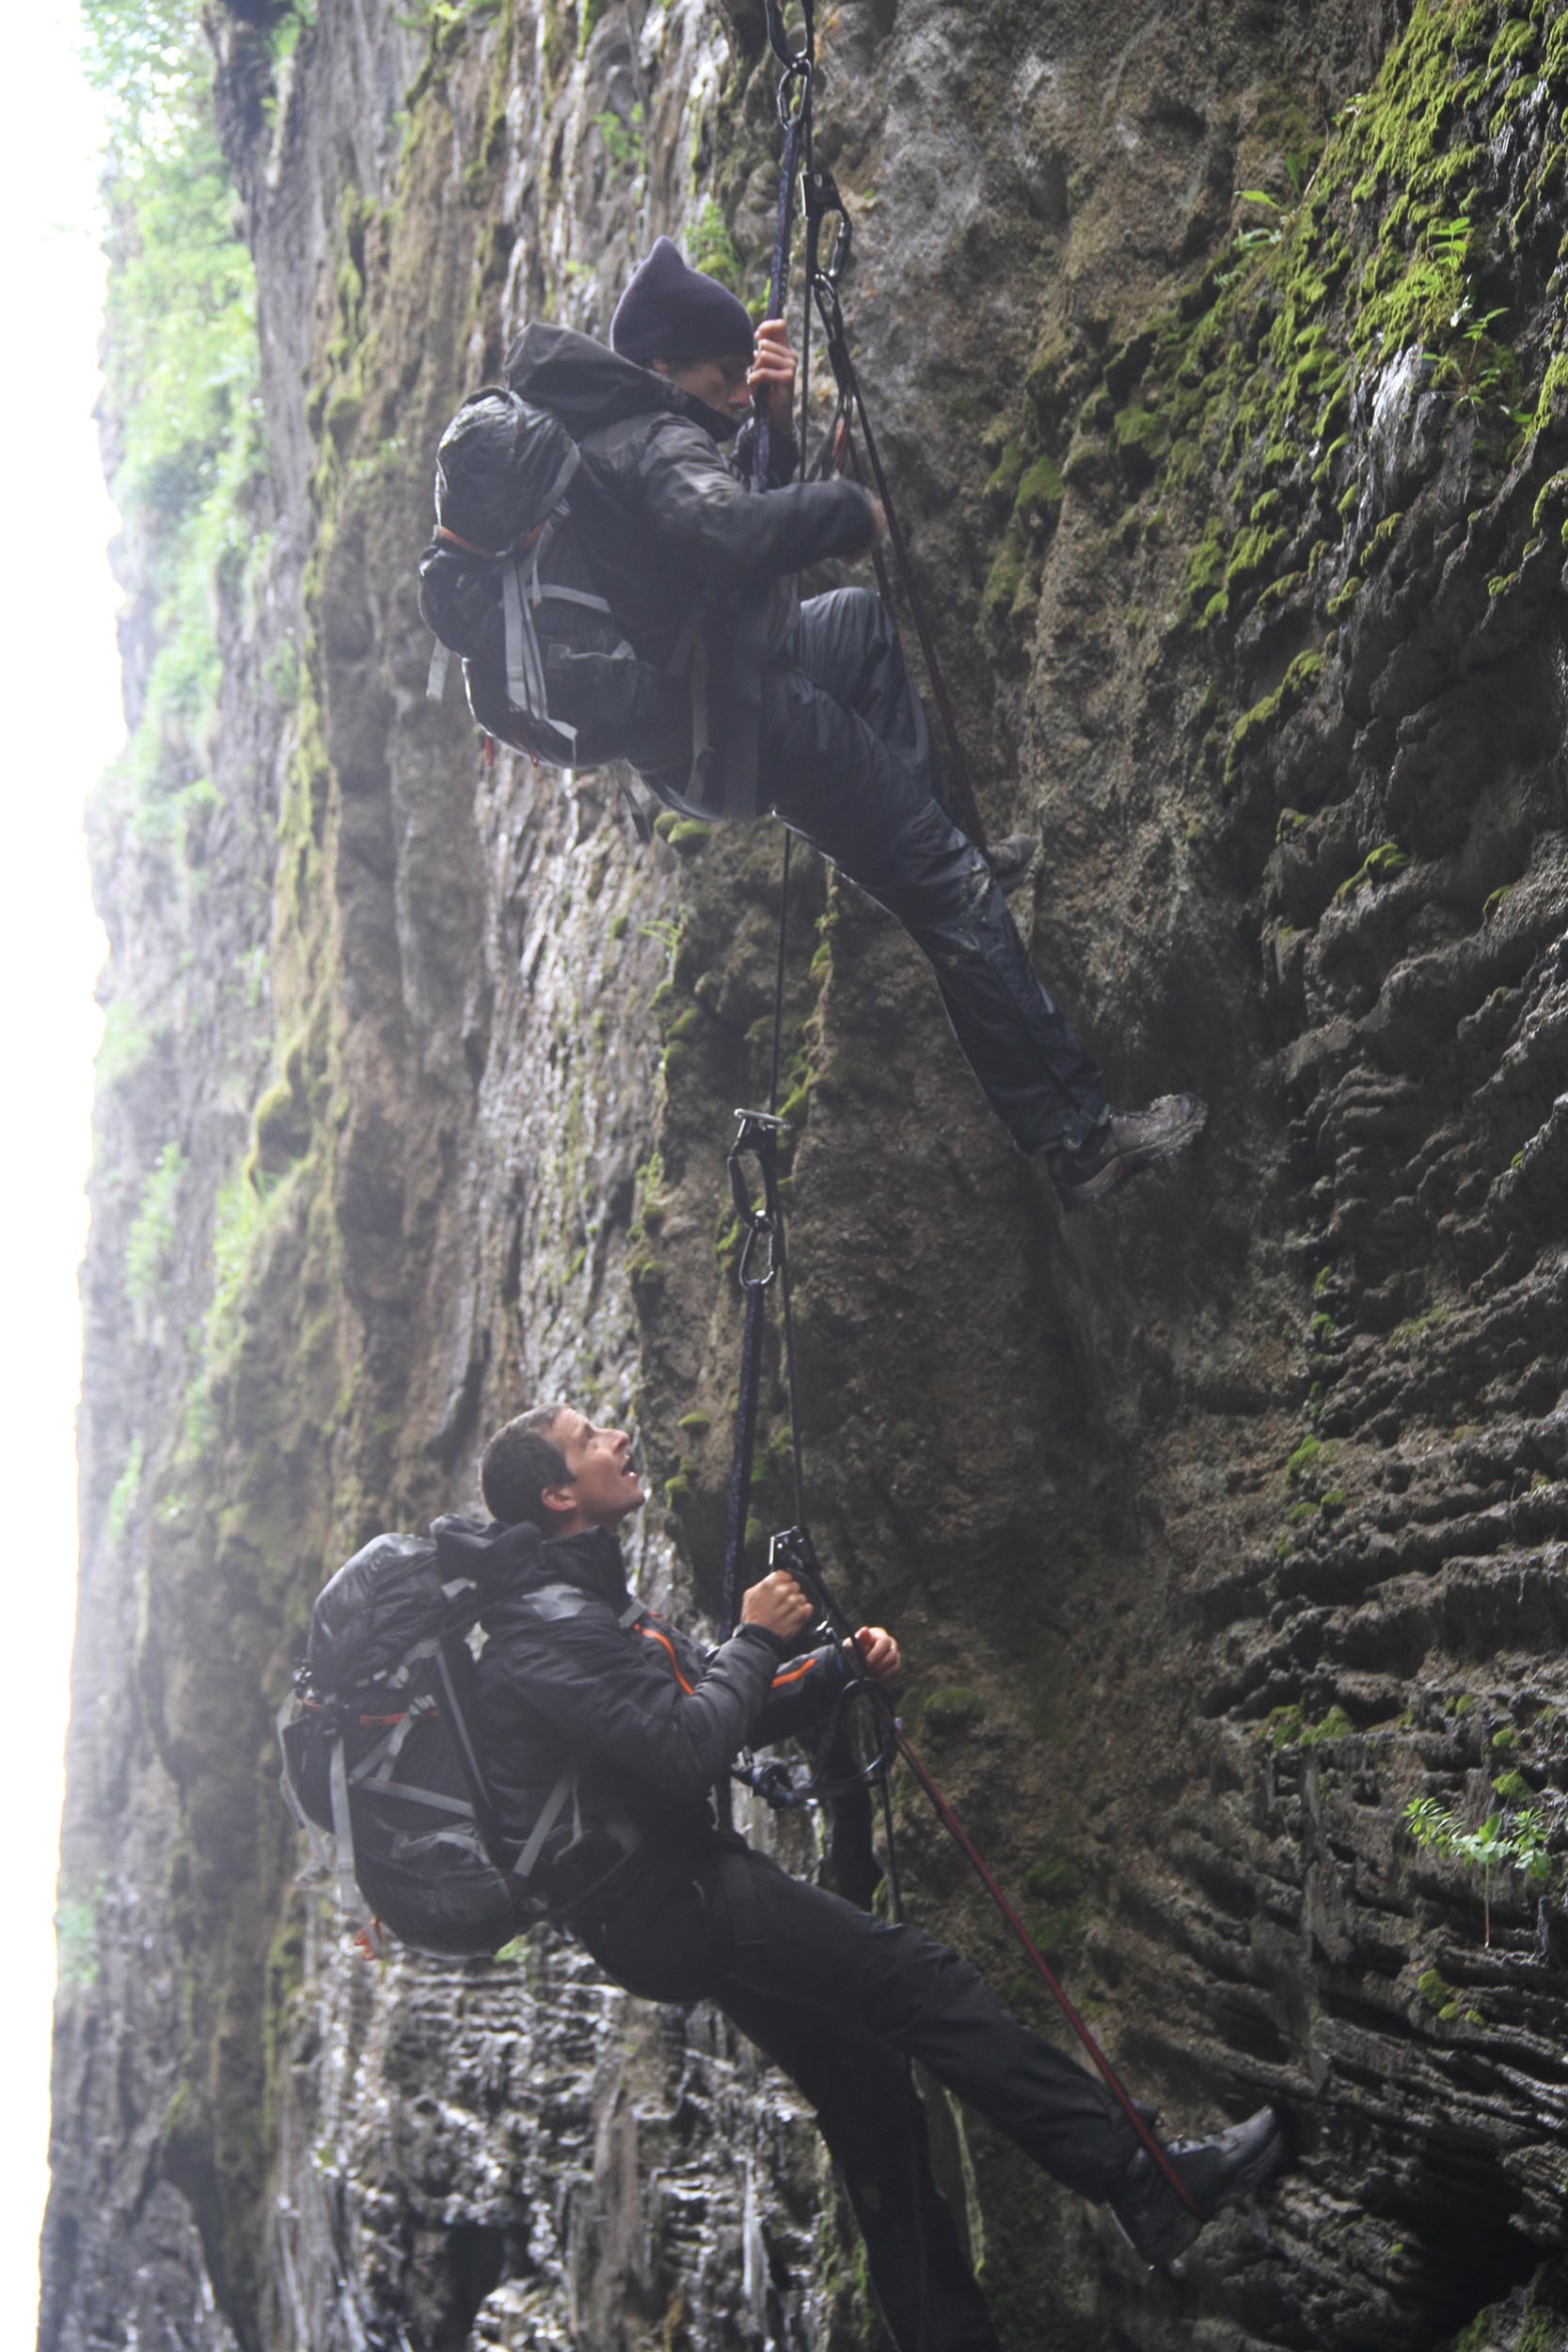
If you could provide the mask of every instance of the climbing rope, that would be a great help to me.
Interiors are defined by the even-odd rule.
[[[815,1605],[819,1622],[850,1660],[859,1655],[853,1627],[825,1579],[806,1525],[787,1238],[779,1184],[779,1150],[786,1130],[777,1113],[786,962],[790,837],[786,829],[781,883],[768,1109],[736,1111],[737,1133],[724,1162],[742,1243],[736,1279],[745,1299],[740,1375],[727,1512],[721,1629],[727,1639],[738,1614],[758,1421],[767,1293],[776,1289],[780,1309],[782,1368],[789,1431],[795,1524],[771,1538],[768,1565],[790,1572]],[[955,780],[972,834],[983,850],[985,836],[956,720],[849,348],[838,287],[851,250],[852,226],[832,175],[814,162],[813,123],[816,71],[814,0],[802,0],[803,40],[793,47],[785,28],[783,0],[765,0],[769,40],[784,70],[779,87],[779,119],[785,132],[768,315],[784,316],[797,181],[804,215],[807,298],[801,357],[800,456],[805,469],[812,305],[816,307],[839,398],[818,470],[848,463],[862,480],[854,439],[858,429],[952,759]],[[1192,2194],[915,1748],[886,1692],[867,1675],[852,1677],[822,1747],[842,1742],[845,1705],[863,1695],[878,1721],[880,1737],[871,1762],[835,1780],[816,1767],[803,1784],[774,1765],[744,1769],[741,1776],[776,1807],[817,1802],[874,1785],[879,1792],[892,1915],[902,1917],[889,1779],[893,1756],[903,1761],[1161,2172],[1187,2209],[1204,2220],[1208,2213]],[[752,487],[766,488],[772,458],[766,393],[758,392]],[[839,225],[826,267],[819,255],[822,224],[835,215]],[[891,612],[890,582],[878,550],[878,578]]]
[[[795,1490],[796,1523],[771,1538],[768,1565],[792,1574],[816,1607],[820,1624],[849,1657],[857,1655],[853,1626],[829,1585],[805,1524],[802,1462],[788,1284],[788,1250],[777,1177],[777,1154],[784,1125],[775,1116],[739,1111],[740,1132],[727,1159],[733,1194],[746,1236],[737,1278],[747,1299],[741,1385],[730,1492],[726,1552],[726,1632],[733,1629],[739,1586],[760,1384],[761,1324],[765,1293],[777,1280],[781,1304],[783,1366]],[[893,1916],[901,1916],[887,1768],[895,1753],[903,1759],[943,1829],[960,1852],[1156,2164],[1190,2211],[1207,2219],[1101,2046],[919,1754],[885,1692],[868,1676],[855,1677],[852,1694],[865,1696],[879,1721],[880,1741],[873,1761],[848,1779],[848,1788],[872,1784],[880,1788]],[[766,1800],[776,1804],[808,1803],[838,1792],[827,1783],[785,1784],[767,1766],[760,1774],[743,1774]],[[747,1152],[756,1159],[764,1181],[760,1206],[746,1194],[739,1163]],[[759,1247],[767,1252],[760,1269],[748,1263]],[[783,1004],[775,999],[775,1025]]]
[[[778,87],[778,114],[784,135],[767,315],[785,316],[792,225],[798,200],[804,221],[805,282],[800,374],[800,443],[802,474],[847,468],[864,487],[856,431],[864,446],[864,462],[884,515],[900,589],[918,639],[923,663],[949,755],[956,796],[966,832],[984,853],[989,839],[933,631],[852,357],[838,288],[853,251],[853,225],[832,171],[816,162],[814,144],[816,75],[815,0],[802,0],[802,37],[799,48],[790,43],[782,0],[765,0],[769,42],[784,70]],[[805,463],[809,426],[811,327],[815,304],[837,392],[836,409],[815,468]],[[751,473],[754,488],[767,486],[771,461],[771,433],[766,393],[758,391]],[[880,547],[872,553],[879,592],[896,628],[896,598]],[[830,218],[838,222],[827,265],[821,260],[822,229]]]

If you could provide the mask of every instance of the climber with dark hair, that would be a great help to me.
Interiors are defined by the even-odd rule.
[[[1028,867],[1036,845],[1022,835],[996,845],[993,866],[953,819],[947,781],[886,608],[873,592],[847,588],[800,603],[794,576],[815,562],[868,555],[884,524],[877,503],[845,479],[800,482],[790,418],[797,364],[782,320],[754,328],[743,304],[660,238],[630,279],[611,319],[610,349],[570,328],[531,324],[507,356],[511,389],[566,426],[582,456],[568,503],[592,575],[633,653],[624,753],[666,804],[711,820],[775,813],[896,917],[927,956],[962,1052],[1021,1151],[1042,1154],[1063,1206],[1085,1208],[1193,1139],[1207,1115],[1195,1095],[1164,1096],[1143,1111],[1113,1109],[1101,1069],[1034,972],[1003,896]],[[608,663],[550,666],[549,714],[574,727],[603,729]],[[752,496],[725,452],[758,397],[769,417],[770,483]]]
[[[1279,2121],[1269,2106],[1226,2130],[1164,2148],[1186,2197],[1161,2169],[1109,2089],[1010,2016],[972,1965],[908,1923],[887,1924],[817,1885],[793,1879],[717,1820],[711,1797],[739,1751],[820,1724],[851,1670],[892,1687],[901,1673],[898,1643],[881,1627],[859,1629],[854,1660],[812,1631],[813,1607],[793,1576],[776,1568],[745,1594],[736,1632],[712,1651],[641,1605],[629,1592],[616,1531],[645,1501],[627,1435],[563,1405],[524,1413],[490,1438],[481,1477],[491,1523],[446,1519],[442,1537],[490,1593],[480,1673],[488,1776],[502,1826],[522,1842],[546,1791],[574,1767],[583,1813],[618,1860],[589,1873],[585,1894],[551,1887],[559,1921],[626,1991],[677,2005],[708,1998],[801,2089],[841,2171],[865,2243],[873,2289],[899,2352],[994,2352],[999,2341],[930,2166],[922,2109],[906,2064],[915,2058],[1022,2147],[1054,2180],[1108,2206],[1134,2249],[1151,2265],[1173,2259],[1213,2214],[1267,2180],[1284,2153]]]

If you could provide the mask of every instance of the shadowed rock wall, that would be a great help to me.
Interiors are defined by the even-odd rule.
[[[1262,2209],[1215,2225],[1179,2280],[1144,2284],[1106,2232],[975,2124],[947,2156],[1009,2345],[1271,2347],[1540,2349],[1563,2330],[1564,1717],[1565,815],[1560,727],[1568,382],[1562,349],[1568,17],[1542,0],[1156,9],[848,0],[823,19],[822,145],[858,219],[850,320],[997,830],[1036,824],[1045,848],[1021,918],[1127,1099],[1196,1083],[1214,1115],[1192,1159],[1071,1226],[986,1118],[898,930],[809,859],[797,865],[787,1020],[796,1274],[813,1525],[855,1609],[904,1634],[915,1734],[1130,2077],[1181,2128],[1285,2099],[1301,2161]],[[64,1865],[95,1951],[61,1992],[43,2346],[790,2346],[864,2343],[852,2264],[799,2106],[713,2024],[627,2003],[551,1941],[495,1968],[358,1963],[304,1894],[270,1777],[269,1722],[322,1572],[370,1532],[467,1502],[485,1429],[541,1393],[636,1422],[659,1499],[638,1541],[645,1590],[713,1603],[737,1337],[721,1160],[733,1107],[764,1087],[778,845],[765,827],[634,849],[612,781],[482,762],[455,707],[431,707],[411,580],[440,422],[530,314],[601,330],[627,265],[659,229],[755,287],[770,239],[772,80],[750,0],[442,9],[426,28],[368,0],[325,0],[283,67],[255,8],[219,17],[222,118],[258,266],[271,457],[265,593],[234,609],[203,885],[146,841],[100,839],[116,991],[156,1011],[150,1053],[103,1088],[84,1418],[84,1584]],[[1049,2024],[933,1824],[898,1795],[911,1900]],[[135,1185],[176,1135],[187,1168],[165,1300],[133,1311],[119,1279]],[[1400,1824],[1418,1796],[1465,1829],[1538,1822],[1550,1875],[1448,1860]],[[764,1526],[787,1508],[777,1420],[755,1494]]]

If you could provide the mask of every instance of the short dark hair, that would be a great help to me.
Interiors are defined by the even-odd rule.
[[[503,1425],[487,1442],[481,1463],[481,1486],[485,1503],[493,1518],[506,1526],[528,1522],[545,1532],[553,1518],[542,1500],[544,1488],[573,1484],[573,1477],[564,1456],[549,1436],[564,1406],[554,1405],[532,1408]]]

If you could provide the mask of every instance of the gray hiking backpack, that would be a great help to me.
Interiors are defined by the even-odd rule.
[[[641,666],[595,585],[570,512],[570,490],[583,462],[576,441],[559,419],[503,387],[474,392],[457,410],[436,448],[436,533],[420,559],[420,612],[437,640],[429,690],[439,700],[451,653],[460,656],[471,711],[486,733],[550,766],[594,767],[625,755],[625,707]],[[600,691],[585,699],[580,683],[571,704],[581,712],[586,699],[595,717],[576,724],[551,710],[551,675],[587,668]]]
[[[556,1865],[583,1841],[575,1774],[565,1772],[550,1789],[520,1851],[501,1840],[485,1783],[472,1656],[466,1637],[482,1613],[482,1588],[470,1579],[443,1578],[435,1541],[384,1534],[349,1559],[324,1589],[313,1610],[307,1654],[278,1723],[285,1798],[336,1879],[340,1903],[371,1931],[383,1925],[414,1949],[448,1957],[489,1956],[547,1915],[547,1889]]]

